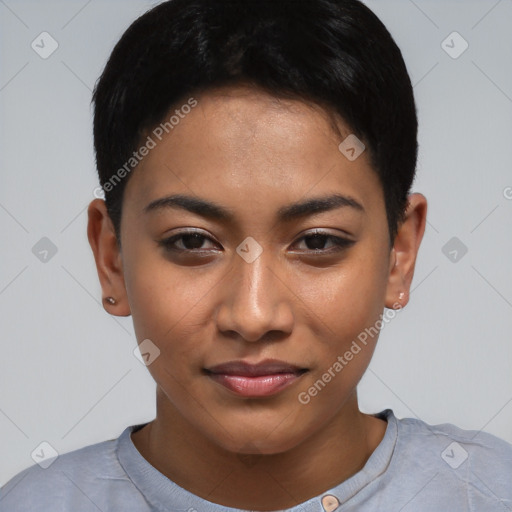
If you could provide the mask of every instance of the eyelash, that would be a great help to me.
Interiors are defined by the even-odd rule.
[[[340,237],[335,236],[325,232],[318,230],[299,238],[297,242],[308,239],[319,237],[330,240],[337,247],[333,249],[313,249],[305,250],[304,252],[315,255],[329,254],[335,252],[339,252],[353,245],[355,241]],[[208,240],[215,243],[211,238],[196,231],[185,231],[168,238],[160,241],[159,245],[164,247],[168,252],[183,253],[203,253],[206,251],[210,251],[212,249],[186,249],[176,248],[174,245],[177,241],[187,236],[194,235],[199,239]]]

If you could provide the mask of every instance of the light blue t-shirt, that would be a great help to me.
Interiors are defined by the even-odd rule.
[[[386,420],[388,424],[383,438],[362,469],[344,482],[288,510],[288,512],[407,512],[512,512],[512,445],[492,435],[483,432],[463,430],[451,424],[429,425],[418,419],[397,419],[390,408],[375,415]],[[45,470],[37,464],[19,473],[0,490],[0,512],[240,512],[240,510],[215,504],[199,497],[182,488],[159,472],[142,457],[131,440],[130,434],[143,425],[126,427],[119,438],[88,446],[59,456]]]

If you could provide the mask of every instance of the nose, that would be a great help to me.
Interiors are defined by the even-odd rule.
[[[292,303],[293,295],[283,277],[278,276],[278,266],[267,256],[268,252],[264,251],[257,259],[250,263],[235,254],[234,266],[224,282],[222,300],[217,313],[217,325],[219,330],[225,334],[238,334],[243,340],[251,342],[266,341],[291,333],[293,324],[293,316]]]

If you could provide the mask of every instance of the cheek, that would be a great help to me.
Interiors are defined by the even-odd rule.
[[[377,320],[382,313],[387,283],[387,268],[384,260],[375,255],[371,250],[361,251],[353,254],[337,268],[329,272],[321,273],[311,278],[299,280],[296,289],[296,293],[305,307],[305,315],[309,314],[319,329],[320,339],[331,340],[329,344],[333,344],[339,349],[344,344],[356,337],[362,331]]]
[[[165,259],[162,255],[145,254],[131,260],[125,279],[136,337],[139,343],[146,339],[150,340],[160,349],[160,355],[148,368],[156,382],[166,388],[180,390],[177,382],[191,384],[191,380],[204,364],[204,354],[208,344],[204,342],[211,337],[211,322],[212,316],[209,312],[210,302],[216,287],[222,284],[222,274],[206,270],[199,276],[197,269],[178,267]],[[190,374],[190,367],[195,370]]]
[[[195,279],[192,274],[192,270],[178,267],[165,258],[161,250],[153,247],[145,250],[140,248],[130,253],[126,258],[124,270],[126,287],[135,329],[139,340],[153,336],[156,340],[165,340],[172,332],[180,327],[201,303],[201,299],[213,285],[212,279]]]
[[[348,397],[355,388],[369,364],[375,348],[379,332],[375,327],[382,314],[387,281],[387,266],[385,258],[381,257],[377,247],[369,247],[364,251],[362,246],[360,251],[351,255],[338,270],[325,275],[320,280],[308,281],[309,287],[304,286],[301,292],[303,297],[311,298],[307,302],[319,331],[315,335],[317,346],[317,364],[314,372],[305,382],[301,390],[314,401],[316,410],[328,416]]]

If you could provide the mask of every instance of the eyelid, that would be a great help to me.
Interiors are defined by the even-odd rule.
[[[336,233],[327,230],[332,228],[313,228],[303,232],[299,235],[299,239],[303,237],[318,235],[327,236],[337,238],[345,238],[350,241],[352,236],[349,232],[338,229]]]

